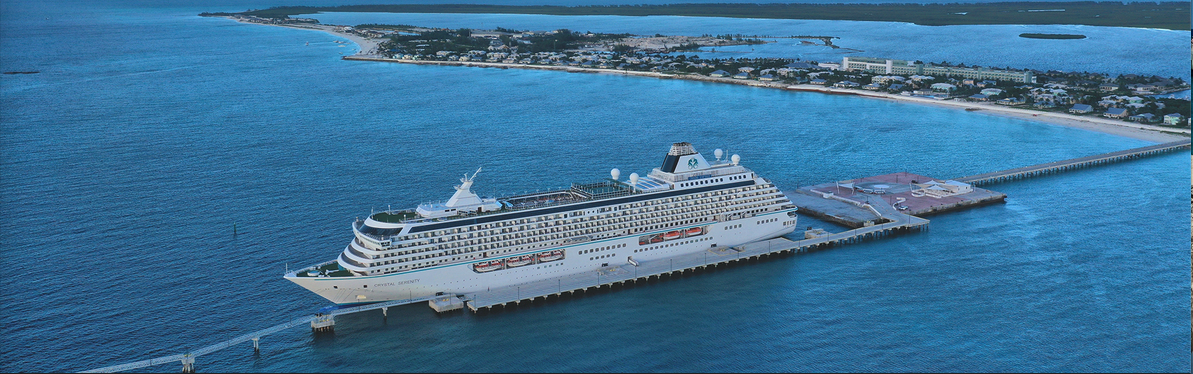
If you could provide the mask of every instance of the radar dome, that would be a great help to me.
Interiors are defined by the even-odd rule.
[[[736,154],[735,154],[731,156],[731,159],[730,159],[733,165],[738,165],[740,162],[740,156]]]
[[[631,173],[629,176],[630,185],[636,187],[637,184],[639,180],[639,175],[636,173]]]
[[[613,180],[618,180],[620,176],[620,170],[616,168],[613,168],[610,173]]]
[[[724,153],[723,150],[718,148],[714,150],[714,155],[717,160],[720,161]]]

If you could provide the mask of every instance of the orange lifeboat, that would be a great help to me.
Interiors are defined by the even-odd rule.
[[[474,264],[474,271],[479,273],[483,273],[501,269],[502,267],[502,262],[499,260],[492,261],[484,262]]]
[[[704,233],[702,227],[693,227],[695,228],[690,228],[685,231],[686,235],[689,236],[701,235]]]
[[[672,240],[677,239],[681,237],[681,232],[679,231],[671,231],[673,232],[668,232],[664,235],[664,239],[667,240]]]
[[[529,264],[534,261],[535,255],[524,255],[519,257],[511,258],[506,260],[506,264],[507,268],[520,267]]]
[[[558,260],[563,257],[563,250],[553,250],[555,251],[543,252],[538,254],[538,258],[539,262],[546,262]]]

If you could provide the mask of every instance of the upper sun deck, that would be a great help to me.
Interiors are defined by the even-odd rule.
[[[369,217],[372,221],[394,224],[413,224],[450,221],[520,211],[607,199],[642,193],[642,189],[636,189],[627,184],[612,180],[608,180],[593,183],[581,184],[574,184],[568,189],[564,189],[505,197],[496,199],[501,205],[499,209],[490,211],[461,211],[457,214],[452,216],[432,218],[423,217],[413,210],[389,211],[378,212]]]

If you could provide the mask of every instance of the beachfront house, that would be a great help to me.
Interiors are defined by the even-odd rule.
[[[879,91],[882,87],[883,86],[877,83],[869,83],[871,84],[864,85],[862,88],[866,90],[875,91]]]
[[[1164,115],[1163,120],[1164,124],[1174,126],[1182,124],[1183,117],[1181,114],[1175,113]]]
[[[759,79],[762,81],[772,81],[776,80],[775,76],[774,76],[770,74],[765,74],[759,77]]]
[[[860,84],[850,81],[842,81],[834,84],[834,87],[841,88],[856,88],[860,87]]]
[[[1010,97],[1002,99],[996,101],[996,104],[1010,106],[1021,105],[1026,102],[1021,98],[1015,97]]]
[[[979,102],[984,102],[989,101],[989,97],[987,95],[981,94],[975,94],[968,97],[969,102],[970,101]]]
[[[1082,114],[1091,113],[1093,110],[1092,106],[1085,104],[1074,104],[1068,111],[1074,114]]]
[[[822,79],[813,79],[809,81],[810,84],[819,85],[824,85],[828,82],[826,80]]]
[[[933,91],[942,92],[950,92],[955,91],[957,87],[955,85],[947,83],[935,83],[930,86]]]
[[[988,88],[981,90],[981,94],[989,96],[996,96],[1001,94],[1004,92],[1002,89],[994,88]]]
[[[1154,114],[1150,113],[1143,113],[1141,114],[1133,115],[1127,118],[1130,120],[1142,123],[1147,123],[1156,122],[1157,118]]]
[[[749,74],[745,72],[740,73],[736,74],[731,78],[736,79],[747,79],[749,78]]]
[[[713,72],[708,76],[715,77],[725,77],[729,76],[729,73],[723,70],[717,70]]]
[[[1102,114],[1104,117],[1111,118],[1117,118],[1119,119],[1127,117],[1129,114],[1125,108],[1110,108],[1106,110],[1106,112]]]

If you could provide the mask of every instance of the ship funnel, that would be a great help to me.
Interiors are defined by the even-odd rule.
[[[662,165],[659,170],[666,173],[675,173],[695,171],[709,168],[710,166],[703,156],[696,152],[691,144],[687,142],[680,142],[672,145],[666,156]]]

